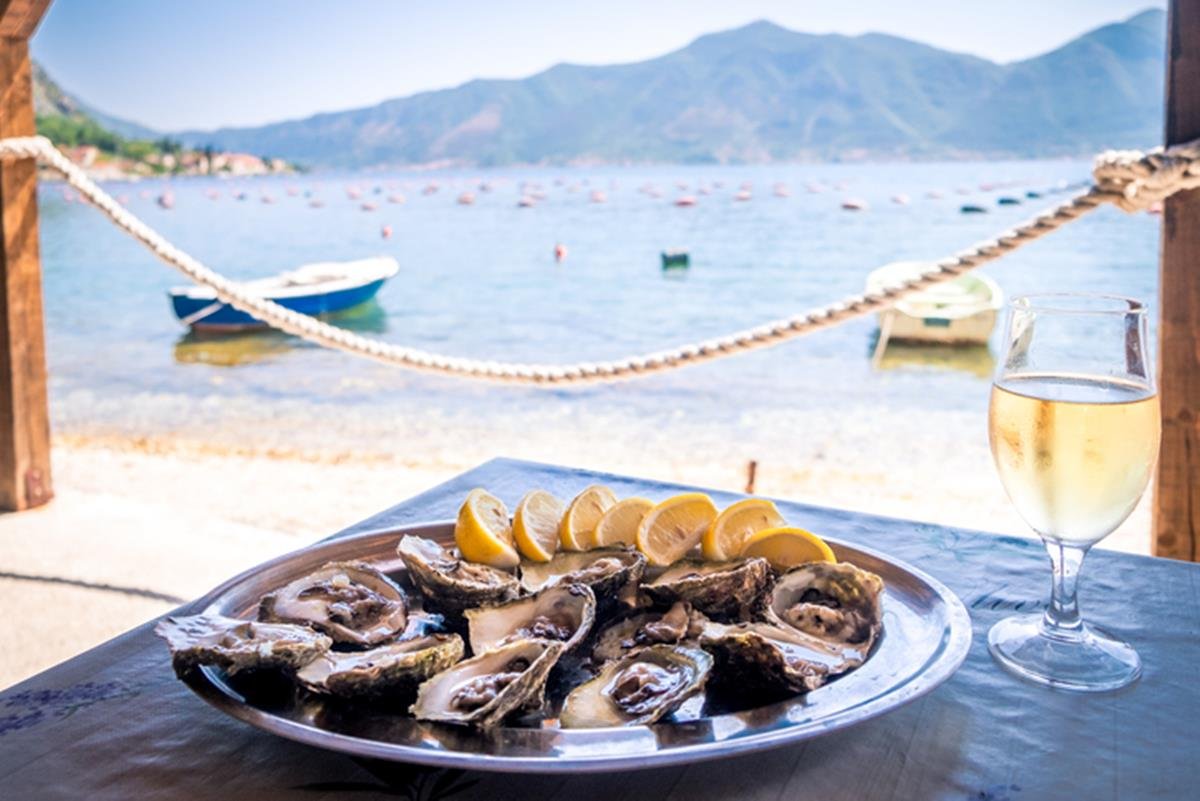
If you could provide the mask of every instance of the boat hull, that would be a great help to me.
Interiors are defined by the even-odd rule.
[[[906,343],[930,343],[956,345],[973,345],[986,344],[996,323],[997,311],[988,308],[971,315],[956,318],[914,317],[892,308],[879,313],[880,330],[887,330],[891,341]]]
[[[174,312],[181,322],[198,331],[234,331],[266,327],[265,323],[227,304],[207,298],[197,298],[173,293],[171,300]],[[387,279],[381,278],[364,284],[330,292],[319,292],[271,299],[289,310],[312,316],[341,312],[362,304],[374,297]],[[202,313],[214,304],[218,307],[207,313]]]

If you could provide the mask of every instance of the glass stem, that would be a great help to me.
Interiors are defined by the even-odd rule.
[[[1079,546],[1048,540],[1044,540],[1052,564],[1053,578],[1050,604],[1044,615],[1043,628],[1050,635],[1065,638],[1076,638],[1082,635],[1083,627],[1077,600],[1077,582],[1081,566],[1090,546]]]

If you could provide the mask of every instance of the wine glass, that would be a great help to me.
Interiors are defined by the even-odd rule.
[[[1041,536],[1050,556],[1053,578],[1050,604],[1044,614],[1014,616],[997,623],[989,633],[989,651],[1003,667],[1023,677],[1050,686],[1083,691],[1103,691],[1125,686],[1139,677],[1142,663],[1132,646],[1082,621],[1075,594],[1080,568],[1090,547],[1116,529],[1130,514],[1147,486],[1159,447],[1161,422],[1150,357],[1146,307],[1134,299],[1088,294],[1045,294],[1017,297],[1010,303],[1003,352],[990,396],[989,439],[997,470],[1010,500],[1027,524]]]

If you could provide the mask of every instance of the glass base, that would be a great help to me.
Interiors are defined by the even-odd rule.
[[[1007,618],[992,626],[988,637],[989,651],[1000,665],[1017,676],[1048,686],[1070,690],[1099,692],[1121,688],[1135,681],[1141,674],[1141,660],[1132,647],[1099,629],[1086,626],[1078,632],[1063,635],[1048,629],[1041,613]]]

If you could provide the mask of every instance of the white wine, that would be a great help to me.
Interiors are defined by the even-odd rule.
[[[1158,397],[1150,390],[1133,382],[1063,374],[1035,374],[1004,377],[993,386],[989,415],[989,440],[1000,477],[1014,506],[1029,525],[1045,537],[1080,544],[1095,542],[1113,531],[1130,514],[1147,485],[1158,450],[1161,424]]]

